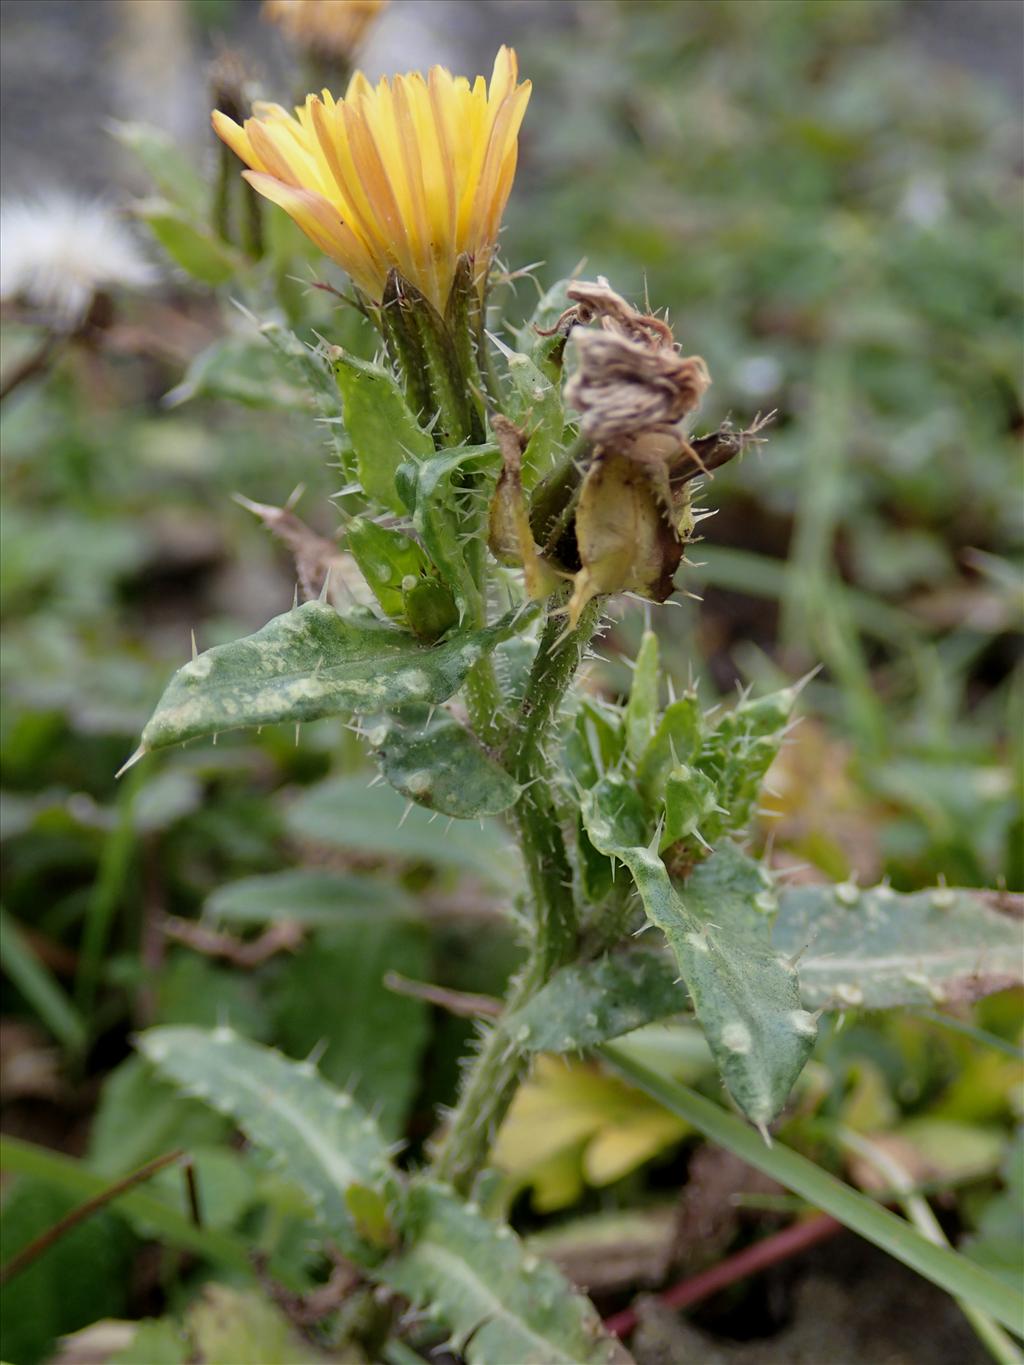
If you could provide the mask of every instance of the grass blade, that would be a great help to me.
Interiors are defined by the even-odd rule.
[[[771,1177],[966,1304],[990,1316],[1014,1333],[1024,1334],[1024,1296],[1004,1282],[949,1248],[933,1245],[913,1226],[832,1176],[801,1155],[777,1143],[769,1147],[744,1122],[690,1088],[664,1079],[608,1044],[599,1051],[615,1070],[713,1141]]]
[[[0,962],[6,975],[56,1039],[72,1053],[79,1053],[86,1042],[86,1029],[82,1017],[53,975],[34,952],[14,919],[0,906]]]

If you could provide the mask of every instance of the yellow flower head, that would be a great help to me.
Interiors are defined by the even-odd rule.
[[[436,65],[426,78],[415,72],[373,85],[357,71],[343,100],[336,101],[328,91],[309,96],[294,117],[277,104],[258,104],[242,127],[218,111],[213,114],[214,130],[251,169],[243,173],[257,191],[286,210],[318,247],[345,269],[358,286],[379,302],[389,270],[395,268],[443,312],[460,255],[467,254],[482,290],[515,172],[518,132],[530,94],[530,82],[518,84],[515,52],[502,46],[496,58],[489,86],[481,76],[472,84]]]

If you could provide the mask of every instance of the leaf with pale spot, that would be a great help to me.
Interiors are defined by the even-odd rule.
[[[665,933],[723,1079],[738,1105],[754,1123],[764,1126],[778,1113],[810,1053],[816,1032],[813,1018],[801,1006],[796,970],[771,949],[771,925],[775,904],[767,873],[728,842],[694,871],[684,889],[675,888],[659,855],[642,842],[645,819],[638,795],[619,777],[607,777],[583,796],[581,810],[588,835],[600,852],[623,861],[633,876],[649,919]]]
[[[1024,981],[1024,925],[1014,912],[1019,913],[1020,897],[940,887],[909,894],[896,893],[884,885],[867,890],[850,884],[793,886],[782,893],[774,937],[778,950],[800,956],[801,991],[806,1004],[826,1008],[860,1007],[882,1008],[963,1004]]]
[[[383,624],[347,620],[328,604],[314,600],[277,617],[252,636],[208,650],[176,671],[141,736],[144,751],[228,730],[277,722],[305,722],[340,713],[365,714],[412,703],[438,704],[454,694],[475,662],[517,631],[522,621],[515,612],[485,630],[458,633],[439,644],[426,647],[413,635]]]
[[[641,948],[612,953],[590,963],[569,965],[559,970],[535,996],[505,1019],[505,1029],[523,1051],[565,1053],[591,1048],[653,1022],[684,1011],[689,1003],[685,987],[679,980],[679,970],[667,952]]]
[[[515,803],[523,789],[481,746],[465,726],[446,710],[416,705],[380,716],[368,729],[368,737],[385,777],[402,795],[427,808],[452,817],[468,819],[501,813]]]

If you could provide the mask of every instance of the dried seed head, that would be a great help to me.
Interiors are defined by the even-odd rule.
[[[650,430],[672,428],[697,407],[711,380],[705,362],[699,356],[680,357],[671,346],[654,347],[648,342],[634,340],[616,331],[578,332],[574,337],[579,363],[566,388],[566,401],[582,414],[581,432],[597,444],[622,440]]]
[[[559,320],[559,325],[575,326],[599,320],[600,331],[575,331],[573,338],[578,357],[578,368],[566,387],[566,400],[582,414],[581,432],[597,444],[632,438],[646,431],[672,429],[697,407],[711,380],[705,362],[699,356],[680,357],[669,324],[653,315],[639,312],[613,291],[602,277],[595,283],[578,282],[567,291],[574,304]]]
[[[667,321],[632,307],[601,278],[594,282],[575,282],[566,291],[571,303],[552,328],[539,334],[571,336],[577,365],[565,388],[565,401],[580,413],[580,431],[589,450],[569,468],[559,470],[535,490],[528,520],[545,559],[574,578],[568,610],[569,624],[574,627],[584,606],[595,596],[630,590],[658,603],[670,596],[685,542],[696,523],[690,503],[691,481],[739,454],[747,441],[756,440],[757,424],[745,433],[728,428],[690,442],[685,420],[697,408],[711,381],[707,366],[700,356],[681,356]],[[510,534],[500,540],[516,560],[526,561]]]

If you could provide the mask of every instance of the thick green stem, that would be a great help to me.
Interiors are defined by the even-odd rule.
[[[550,768],[543,746],[599,617],[599,607],[591,603],[575,631],[565,632],[563,618],[549,616],[506,754],[507,769],[525,788],[513,814],[528,877],[533,922],[529,955],[505,1002],[506,1017],[527,1001],[577,949],[578,911],[573,895],[572,869],[550,786]],[[468,1074],[446,1136],[434,1162],[434,1174],[465,1191],[485,1161],[489,1147],[518,1087],[524,1061],[516,1038],[509,1035],[500,1019],[485,1041]]]
[[[543,748],[566,691],[577,670],[600,615],[597,602],[589,604],[575,630],[566,632],[563,616],[548,616],[505,760],[510,773],[525,789],[513,812],[530,886],[534,923],[533,951],[543,964],[543,980],[575,951],[579,919],[572,891],[572,871],[551,787],[551,764]]]
[[[505,729],[503,718],[504,699],[496,675],[492,658],[488,655],[480,659],[470,671],[465,683],[467,707],[474,731],[481,742],[492,749],[497,749],[504,739]]]

